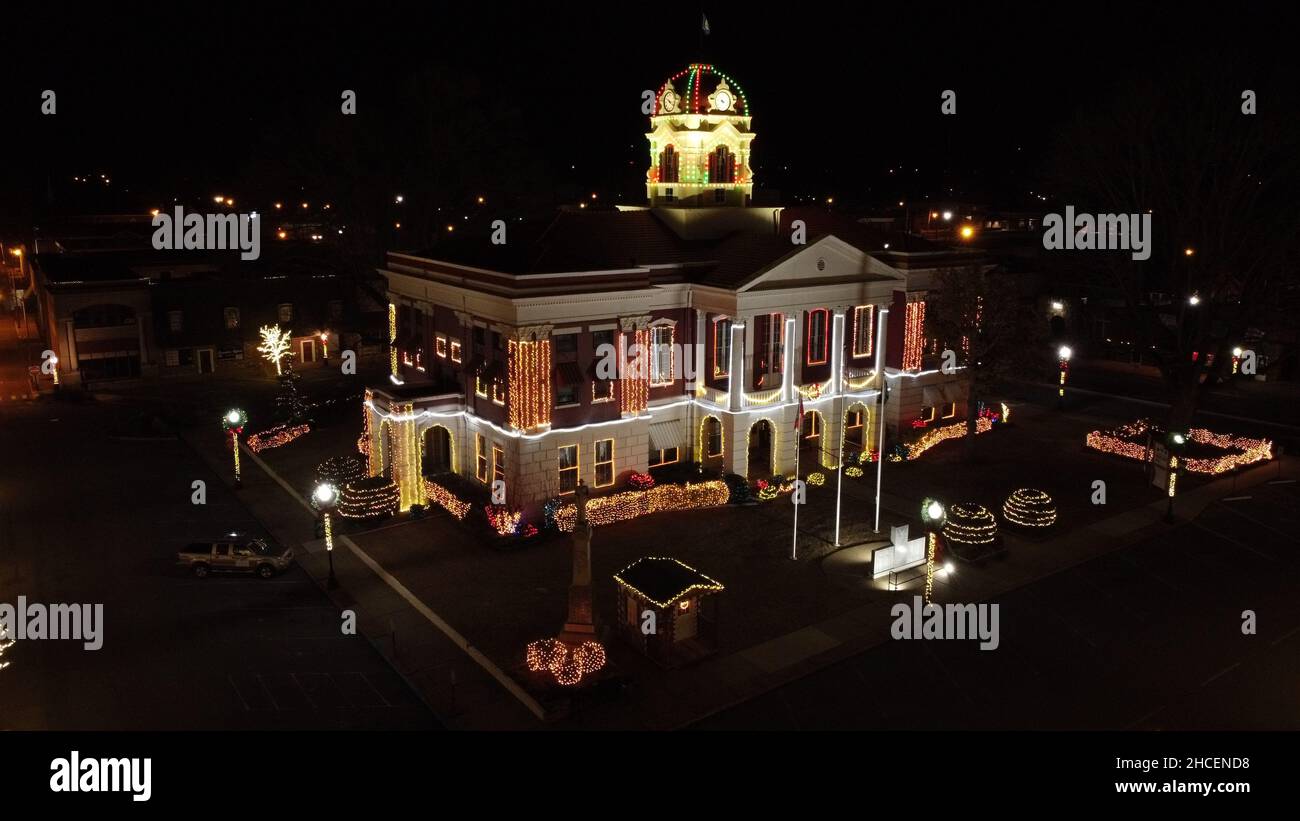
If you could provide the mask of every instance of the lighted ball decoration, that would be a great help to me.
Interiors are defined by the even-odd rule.
[[[361,459],[351,454],[331,457],[318,464],[316,470],[316,477],[319,482],[325,482],[341,487],[351,482],[365,478],[365,466]]]
[[[572,647],[556,639],[550,638],[531,642],[526,649],[526,665],[531,672],[548,673],[562,686],[572,686],[578,684],[584,676],[592,675],[604,667],[606,662],[606,653],[603,645],[595,641],[587,641]]]
[[[341,489],[338,506],[338,513],[346,518],[359,519],[376,519],[395,514],[399,509],[400,495],[399,488],[394,482],[383,476],[376,476],[349,483]]]
[[[1038,489],[1022,488],[1012,492],[1005,501],[1002,510],[1003,519],[1009,524],[1018,527],[1039,529],[1051,527],[1057,521],[1057,511],[1053,499],[1046,493]]]
[[[996,519],[993,513],[982,505],[967,502],[954,504],[949,508],[947,517],[942,529],[943,534],[950,542],[967,545],[986,545],[995,543],[998,536]]]

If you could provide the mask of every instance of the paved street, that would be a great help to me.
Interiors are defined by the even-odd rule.
[[[697,723],[697,729],[1213,729],[1300,730],[1300,707],[1294,695],[1300,671],[1300,485],[1262,485],[1247,492],[1252,498],[1216,503],[1194,522],[1181,524],[1156,537],[1097,558],[994,599],[1000,604],[1001,647],[982,652],[975,641],[891,641]],[[1250,608],[1258,615],[1258,635],[1242,635],[1240,613]]]
[[[338,610],[298,566],[271,580],[242,577],[195,579],[173,564],[176,549],[191,540],[234,531],[261,536],[261,529],[236,498],[183,443],[174,439],[115,441],[108,436],[113,410],[97,404],[48,401],[0,409],[0,439],[7,457],[0,478],[0,602],[14,603],[20,594],[35,602],[103,603],[105,624],[103,649],[89,653],[77,642],[21,641],[4,655],[11,666],[0,673],[0,729],[433,729],[439,725],[406,684],[362,636],[342,636]],[[191,481],[206,481],[207,505],[191,505]]]

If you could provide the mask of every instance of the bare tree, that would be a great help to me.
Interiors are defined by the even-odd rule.
[[[1043,365],[1046,348],[1045,323],[1035,321],[1032,297],[1022,294],[1019,279],[996,266],[978,264],[946,270],[938,274],[926,306],[926,334],[939,341],[942,348],[953,351],[968,375],[966,458],[973,461],[976,454],[976,426],[979,403],[989,398],[1000,382],[1035,372]]]
[[[1295,276],[1297,253],[1294,194],[1298,187],[1294,111],[1279,93],[1270,95],[1252,81],[1234,82],[1224,64],[1202,54],[1200,71],[1178,66],[1178,78],[1137,83],[1098,110],[1086,110],[1063,134],[1051,167],[1053,195],[1079,212],[1151,215],[1150,259],[1136,261],[1128,251],[1053,252],[1047,256],[1059,273],[1077,273],[1092,293],[1120,301],[1135,336],[1133,343],[1155,360],[1169,391],[1171,430],[1189,426],[1203,384],[1216,380],[1247,328],[1278,295],[1284,279]],[[1255,114],[1243,113],[1243,90],[1253,87],[1270,103]]]

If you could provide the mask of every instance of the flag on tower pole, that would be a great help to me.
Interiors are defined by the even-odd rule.
[[[711,34],[709,23],[707,19],[707,16],[702,13],[702,34],[707,35]]]

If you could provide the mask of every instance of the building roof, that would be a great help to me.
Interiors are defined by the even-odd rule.
[[[631,589],[651,603],[661,607],[666,607],[693,592],[715,593],[724,589],[722,584],[673,558],[643,557],[617,573],[614,578],[617,583]]]
[[[748,100],[738,83],[713,65],[696,63],[690,65],[668,78],[660,86],[656,95],[656,116],[668,113],[661,110],[663,93],[671,84],[681,101],[678,105],[678,113],[706,114],[710,112],[708,96],[713,93],[719,84],[725,82],[732,92],[735,100],[731,113],[743,116],[751,116]]]

